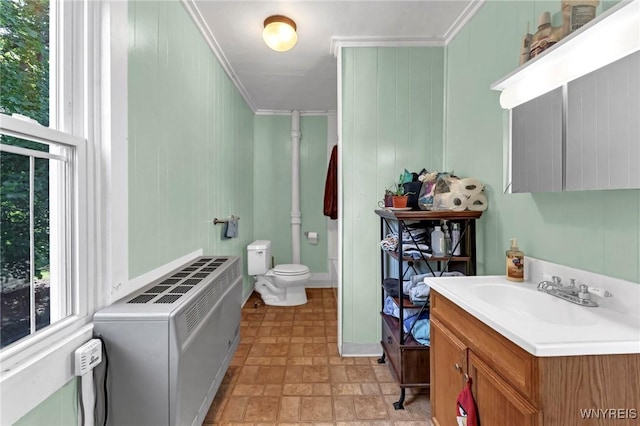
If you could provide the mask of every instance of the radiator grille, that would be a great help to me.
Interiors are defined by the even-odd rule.
[[[143,294],[133,298],[127,303],[142,304],[147,303],[155,297],[155,295],[147,295]]]
[[[125,303],[140,304],[150,303],[165,304],[173,303],[203,281],[211,276],[220,266],[224,265],[228,258],[224,257],[201,257],[194,262],[172,273],[170,277],[164,278],[153,286],[142,293],[133,297]],[[241,273],[239,265],[239,262],[234,262],[234,271],[227,271],[215,286],[194,305],[194,308],[201,304],[200,312],[207,312],[213,302],[216,298],[212,291],[217,293],[217,289],[221,287],[224,290],[232,284],[234,280],[230,276],[236,276]],[[197,325],[202,314],[194,313],[190,313],[186,323],[190,324],[193,322],[193,328]],[[207,302],[203,305],[202,306],[202,302]]]
[[[235,277],[237,277],[239,273],[239,267],[237,267],[227,271],[224,275],[217,280],[214,285],[209,288],[207,292],[200,297],[197,301],[185,314],[187,335],[191,333],[205,317],[212,307],[221,297],[224,292],[233,285]],[[239,261],[235,263],[239,266]]]

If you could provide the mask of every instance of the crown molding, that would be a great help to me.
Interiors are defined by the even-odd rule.
[[[445,33],[444,36],[445,45],[448,45],[458,33],[470,20],[480,9],[486,2],[486,0],[471,0],[465,9],[456,20]]]
[[[257,108],[246,89],[233,69],[212,33],[194,1],[195,0],[180,0],[188,13],[189,14],[212,51],[218,60],[221,66],[251,110],[255,113],[257,112]]]
[[[333,36],[331,40],[330,52],[333,56],[338,57],[341,48],[346,47],[445,47],[445,39],[438,37],[415,36],[411,37],[388,37],[366,36]]]

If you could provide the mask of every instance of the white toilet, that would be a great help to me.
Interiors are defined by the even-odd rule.
[[[295,306],[307,303],[306,291],[304,286],[311,276],[308,266],[296,264],[286,264],[276,265],[273,269],[269,269],[271,258],[271,242],[267,240],[256,240],[247,246],[248,258],[248,274],[256,277],[254,288],[261,296],[266,305],[277,306]]]

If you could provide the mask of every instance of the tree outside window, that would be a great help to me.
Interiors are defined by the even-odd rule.
[[[35,159],[32,166],[34,177],[31,189],[29,157],[2,151],[0,159],[0,262],[1,308],[0,328],[1,348],[6,346],[32,333],[30,318],[35,308],[36,330],[50,324],[49,295],[50,245],[49,236],[49,160]],[[18,114],[31,118],[44,126],[49,127],[49,0],[1,0],[0,5],[0,114]],[[41,151],[48,151],[48,145],[1,135],[0,143]],[[30,257],[33,243],[33,263]],[[33,219],[33,235],[30,227]],[[32,295],[36,301],[32,305]]]

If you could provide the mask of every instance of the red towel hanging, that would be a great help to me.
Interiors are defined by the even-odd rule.
[[[459,394],[457,398],[456,407],[456,416],[459,426],[478,426],[477,409],[471,388],[472,382],[471,378],[467,376],[467,382],[465,386]]]
[[[337,146],[335,144],[332,150],[327,172],[324,196],[324,203],[323,214],[330,217],[332,219],[337,219],[338,215],[338,184],[337,173],[338,169]]]

